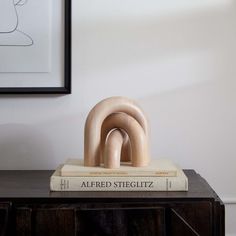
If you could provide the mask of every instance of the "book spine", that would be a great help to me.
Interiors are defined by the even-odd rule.
[[[50,180],[50,187],[51,191],[188,191],[188,181],[185,176],[173,177],[167,178],[169,177],[108,177],[110,178],[104,177],[72,177],[52,176]]]

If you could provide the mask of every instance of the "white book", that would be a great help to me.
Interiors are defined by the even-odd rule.
[[[84,166],[84,164],[83,160],[75,159],[68,159],[64,165],[61,170],[61,176],[88,176],[86,177],[92,176],[96,177],[99,176],[116,176],[114,177],[120,176],[124,176],[128,177],[133,176],[148,176],[146,177],[153,176],[176,176],[177,174],[178,169],[175,165],[174,163],[169,160],[165,159],[152,160],[148,167],[134,167],[129,163],[121,163],[121,165],[119,169],[112,169],[104,168],[103,165],[102,165],[98,167],[88,167]]]
[[[64,165],[61,165],[54,173],[51,177],[50,182],[50,187],[51,191],[188,191],[188,179],[184,173],[180,168],[177,172],[177,177],[169,177],[147,176],[95,176],[97,177],[89,176],[61,176],[60,172]]]

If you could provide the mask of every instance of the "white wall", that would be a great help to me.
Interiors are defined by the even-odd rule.
[[[147,0],[73,0],[73,63],[72,67],[73,85],[73,95],[61,96],[0,96],[0,169],[53,169],[68,157],[83,157],[83,126],[88,112],[97,102],[106,97],[116,95],[124,95],[137,100],[149,116],[151,129],[151,150],[153,158],[167,157],[178,163],[184,168],[193,168],[206,178],[222,199],[229,203],[226,208],[227,225],[227,234],[236,235],[236,190],[235,186],[236,174],[235,160],[236,134],[236,80],[236,2],[228,0],[208,0],[204,1],[172,0],[165,1]]]

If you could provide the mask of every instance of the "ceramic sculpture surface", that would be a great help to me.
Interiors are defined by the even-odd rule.
[[[148,133],[148,122],[142,110],[133,100],[123,97],[111,97],[99,102],[90,112],[86,121],[84,133],[84,166],[100,166],[101,163],[104,163],[104,167],[109,168],[120,168],[120,161],[131,161],[133,166],[138,167],[147,166],[149,162]]]

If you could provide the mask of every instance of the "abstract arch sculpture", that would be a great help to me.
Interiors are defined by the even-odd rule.
[[[86,121],[84,133],[84,166],[99,166],[102,162],[106,168],[118,168],[120,165],[120,161],[131,161],[132,165],[137,167],[140,166],[147,166],[149,163],[148,136],[148,125],[147,120],[141,108],[130,99],[122,97],[112,97],[99,102],[90,112]]]

